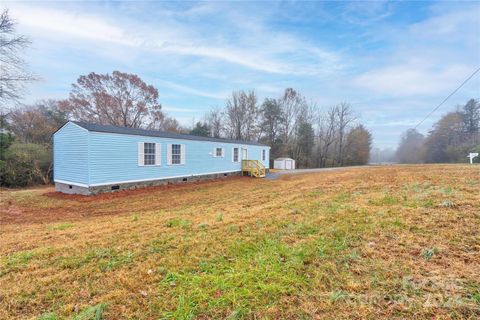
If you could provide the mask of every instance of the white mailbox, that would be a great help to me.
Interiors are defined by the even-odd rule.
[[[470,153],[469,156],[466,157],[470,158],[470,164],[473,164],[473,159],[479,155],[479,153]]]

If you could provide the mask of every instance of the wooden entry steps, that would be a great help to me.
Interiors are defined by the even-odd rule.
[[[249,175],[253,177],[261,178],[265,177],[266,173],[266,169],[265,167],[260,161],[256,160],[242,160],[242,175]]]

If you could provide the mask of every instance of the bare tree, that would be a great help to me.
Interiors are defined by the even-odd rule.
[[[258,123],[259,109],[257,103],[257,97],[254,91],[252,89],[245,97],[245,105],[246,119],[244,137],[245,140],[249,141],[258,139],[259,131]]]
[[[10,18],[8,10],[5,9],[0,15],[0,107],[5,107],[10,103],[17,103],[21,97],[24,90],[25,83],[36,79],[31,73],[26,70],[26,63],[20,54],[27,48],[30,43],[26,37],[15,34],[15,21]]]
[[[10,112],[8,119],[10,129],[14,134],[17,140],[27,143],[46,143],[46,144],[50,143],[51,135],[61,126],[67,121],[68,115],[59,109],[58,101],[54,100],[42,100],[44,101],[39,101],[32,105],[28,105]]]
[[[76,83],[72,85],[72,89],[69,99],[62,102],[62,107],[70,112],[74,118],[92,122],[128,127],[139,128],[151,128],[158,127],[157,123],[164,120],[164,115],[161,110],[161,106],[158,100],[158,90],[151,85],[147,84],[136,75],[115,71],[110,74],[101,74],[91,73],[85,76],[80,76]]]
[[[222,133],[224,130],[224,116],[223,112],[219,109],[215,108],[208,113],[206,117],[206,121],[210,127],[211,133],[213,137],[217,138],[221,137]]]
[[[291,88],[287,88],[285,91],[283,96],[279,99],[279,103],[283,114],[282,124],[283,128],[283,142],[288,145],[290,143],[294,136],[297,125],[298,118],[301,108],[306,105],[305,100],[298,92]]]
[[[231,96],[226,103],[226,110],[227,124],[230,138],[241,139],[242,137],[242,131],[244,123],[244,116],[240,100],[240,93],[234,91]]]
[[[160,118],[157,118],[157,122],[156,120],[155,125],[150,127],[152,129],[156,129],[160,130],[165,131],[180,133],[187,133],[185,132],[189,131],[182,127],[176,119],[166,116],[164,116]]]
[[[307,103],[305,98],[292,88],[287,88],[279,99],[266,99],[258,109],[255,93],[242,91],[233,92],[226,104],[223,122],[220,117],[221,111],[215,110],[206,118],[211,128],[215,133],[215,126],[220,129],[221,123],[225,122],[225,131],[230,138],[242,140],[257,140],[271,145],[271,156],[274,158],[278,156],[289,156],[298,160],[298,165],[302,167],[319,166],[317,167],[340,166],[348,163],[365,163],[369,155],[370,140],[368,130],[363,127],[357,127],[355,131],[351,130],[357,119],[351,106],[345,102],[331,107],[326,112],[322,112],[315,103]],[[348,147],[356,153],[346,160],[346,142],[350,142]]]
[[[258,115],[257,98],[254,90],[246,92],[244,91],[232,92],[231,97],[227,100],[226,107],[226,119],[230,137],[239,140],[251,140],[255,138],[258,132],[257,115]]]
[[[337,109],[338,129],[338,135],[337,152],[336,163],[340,165],[344,165],[344,146],[346,133],[349,126],[357,119],[353,112],[351,105],[345,102],[343,102],[337,106],[336,111]]]
[[[298,107],[297,118],[295,122],[298,127],[298,123],[299,124],[307,122],[308,123],[312,123],[312,125],[315,121],[318,108],[316,104],[312,102],[308,105],[305,101]]]
[[[320,114],[318,118],[318,127],[319,159],[318,163],[320,167],[325,167],[330,150],[331,152],[331,147],[334,143],[336,139],[337,126],[337,115],[338,113],[337,106],[333,106],[324,114]]]

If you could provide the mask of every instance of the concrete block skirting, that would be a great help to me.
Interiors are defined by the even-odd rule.
[[[213,174],[192,176],[177,178],[170,178],[148,181],[137,182],[118,184],[111,184],[98,186],[84,187],[57,182],[55,182],[55,191],[70,194],[92,195],[105,192],[112,192],[122,190],[134,189],[152,186],[157,186],[170,184],[185,183],[206,180],[224,178],[230,176],[236,176],[241,175],[241,171],[236,172],[232,172]]]

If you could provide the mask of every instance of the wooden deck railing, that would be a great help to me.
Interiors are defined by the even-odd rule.
[[[246,174],[255,177],[265,177],[266,172],[266,168],[265,167],[260,161],[256,160],[242,160],[242,175]]]

